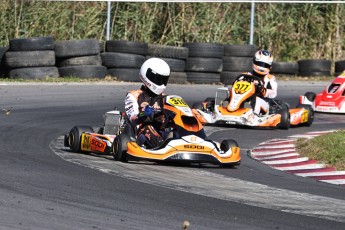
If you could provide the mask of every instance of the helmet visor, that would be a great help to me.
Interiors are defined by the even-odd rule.
[[[159,74],[154,72],[153,72],[151,68],[148,68],[146,73],[146,77],[152,82],[157,85],[160,86],[164,84],[166,86],[169,79],[169,74],[168,76]]]
[[[260,61],[256,61],[254,58],[253,62],[254,64],[260,67],[269,68],[271,68],[271,65]]]

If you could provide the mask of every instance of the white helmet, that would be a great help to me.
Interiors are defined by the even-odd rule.
[[[273,57],[271,53],[269,51],[265,50],[260,50],[256,52],[254,57],[253,60],[253,70],[258,74],[263,75],[267,75],[269,72],[271,68],[273,61]]]
[[[143,63],[141,67],[139,76],[141,80],[154,94],[158,95],[162,94],[166,87],[170,74],[170,68],[168,64],[163,60],[159,58],[150,58]]]

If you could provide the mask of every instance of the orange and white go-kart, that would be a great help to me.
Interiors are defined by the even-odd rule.
[[[236,141],[231,139],[226,139],[221,142],[213,141],[207,138],[202,125],[194,115],[192,111],[185,101],[180,96],[172,95],[161,97],[163,101],[163,110],[159,111],[160,115],[164,115],[165,124],[171,132],[167,139],[157,147],[150,149],[137,143],[136,131],[137,127],[132,125],[125,116],[122,116],[118,125],[116,135],[108,135],[102,132],[94,133],[90,128],[80,127],[74,127],[65,138],[65,146],[70,147],[72,151],[108,153],[112,154],[115,160],[125,162],[133,160],[137,161],[142,160],[160,162],[168,162],[207,163],[224,166],[231,166],[239,165],[241,160],[240,149]]]
[[[255,115],[252,108],[253,99],[256,97],[260,80],[259,80],[252,76],[242,75],[240,79],[235,81],[232,87],[224,87],[218,88],[215,98],[207,98],[201,103],[195,103],[193,106],[193,112],[202,124],[221,124],[242,126],[257,127],[264,128],[264,127],[288,129],[292,126],[303,125],[309,126],[313,123],[314,113],[312,107],[309,105],[304,105],[300,104],[295,108],[290,109],[288,104],[281,101],[270,99],[269,101],[270,107],[268,114],[260,116]]]

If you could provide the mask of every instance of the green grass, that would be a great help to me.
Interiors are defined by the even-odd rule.
[[[303,156],[309,157],[311,159],[317,160],[322,163],[335,167],[338,170],[345,170],[345,130],[340,130],[342,131],[338,131],[321,135],[309,140],[304,138],[298,139],[295,144],[296,144],[296,149],[299,154]]]

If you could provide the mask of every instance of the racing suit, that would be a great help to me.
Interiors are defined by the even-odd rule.
[[[278,86],[275,76],[271,74],[268,74],[264,76],[260,76],[258,77],[262,79],[263,79],[263,88],[262,88],[260,93],[256,95],[256,97],[254,101],[253,109],[255,114],[258,115],[268,114],[269,110],[269,104],[267,99],[272,99],[276,97],[277,96],[277,92]],[[259,76],[255,73],[253,72],[248,72],[244,74],[255,76]]]
[[[127,93],[125,100],[125,109],[126,115],[129,120],[133,125],[137,127],[137,142],[140,146],[144,146],[148,148],[153,148],[157,146],[163,142],[163,138],[161,133],[159,132],[163,130],[164,115],[157,116],[153,119],[145,114],[145,108],[148,106],[156,110],[162,109],[163,105],[162,97],[153,93],[147,88],[143,85],[139,90],[133,90]]]

